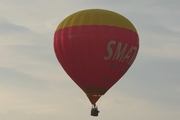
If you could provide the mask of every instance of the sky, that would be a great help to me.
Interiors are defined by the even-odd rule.
[[[180,53],[180,26],[179,22],[180,18],[180,0],[153,0],[149,1],[145,0],[73,0],[0,0],[0,119],[3,120],[94,120],[114,120],[118,119],[123,120],[179,120],[180,116]],[[86,96],[68,76],[64,71],[58,62],[54,53],[53,44],[53,39],[56,28],[61,21],[69,15],[75,12],[86,9],[93,9],[91,8],[106,9],[119,13],[129,19],[134,25],[138,32],[140,40],[140,48],[136,60],[126,74],[122,77],[120,81],[116,84],[97,102],[100,112],[99,117],[94,117],[90,116],[91,105]]]

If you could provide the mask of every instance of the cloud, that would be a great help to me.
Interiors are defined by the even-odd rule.
[[[1,20],[0,23],[4,27],[1,27],[0,31],[4,31],[0,33],[1,41],[0,40],[1,46],[1,52],[0,50],[1,56],[1,62],[0,66],[5,67],[12,67],[22,71],[27,71],[31,69],[32,71],[41,70],[39,69],[42,65],[45,70],[46,68],[44,67],[49,67],[54,62],[58,63],[57,62],[54,52],[53,45],[53,40],[52,38],[33,31],[23,26],[17,25],[12,23],[5,20]],[[37,69],[33,70],[35,65],[37,66]]]
[[[6,33],[7,33],[7,32],[12,34],[12,33],[16,32],[14,33],[18,32],[16,33],[21,32],[28,31],[28,29],[24,27],[17,25],[11,23],[6,20],[3,20],[3,18],[0,18],[0,26],[1,26],[0,30],[1,34]]]
[[[56,117],[54,118],[62,118],[66,116],[66,114],[73,106],[74,100],[77,103],[81,102],[81,98],[77,98],[77,94],[79,97],[79,93],[81,93],[79,88],[74,85],[76,84],[72,84],[73,82],[69,80],[65,81],[60,80],[56,81],[52,79],[48,80],[50,81],[46,81],[41,77],[42,78],[37,78],[37,76],[32,75],[28,73],[19,71],[16,69],[1,67],[0,68],[0,74],[1,72],[0,81],[1,82],[0,89],[0,97],[3,97],[0,101],[0,107],[1,105],[0,114],[0,118],[3,119],[11,119],[11,117],[14,117],[14,119],[25,118],[30,119],[35,118],[35,120],[41,119],[47,119],[51,118],[53,113]],[[72,114],[76,114],[72,112],[77,110],[71,110]],[[62,78],[64,77],[60,76],[62,80]],[[46,118],[44,118],[45,116],[47,114]],[[76,105],[77,109],[78,105]],[[68,106],[63,106],[66,105]]]

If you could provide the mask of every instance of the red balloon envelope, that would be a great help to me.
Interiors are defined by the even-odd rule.
[[[135,28],[130,21],[121,15],[117,13],[111,11],[98,9],[90,9],[77,12],[69,16],[60,23],[56,30],[54,37],[54,45],[55,53],[61,65],[66,72],[79,87],[85,92],[89,99],[92,104],[95,104],[99,98],[107,92],[127,71],[134,61],[138,52],[139,46],[139,38],[137,32]]]

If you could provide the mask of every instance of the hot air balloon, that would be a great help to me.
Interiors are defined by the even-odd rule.
[[[139,39],[137,31],[133,25],[128,19],[117,13],[112,11],[100,9],[86,9],[72,14],[63,20],[58,26],[55,32],[54,37],[54,50],[57,58],[62,67],[66,72],[72,79],[85,93],[92,104],[92,108],[91,113],[92,116],[98,116],[99,112],[97,108],[96,103],[100,97],[106,93],[128,70],[134,61],[137,55],[139,47]]]

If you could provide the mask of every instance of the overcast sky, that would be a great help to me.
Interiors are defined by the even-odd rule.
[[[103,120],[180,120],[180,30],[180,0],[90,0],[1,0],[0,3],[0,120],[93,120],[91,119]],[[98,102],[100,113],[97,118],[90,116],[91,105],[86,96],[68,76],[63,70],[57,60],[53,48],[53,39],[56,28],[63,19],[69,15],[77,11],[91,8],[95,8],[106,9],[120,13],[131,21],[137,29],[140,39],[140,47],[138,55],[134,63],[129,70],[116,85],[111,88]]]

